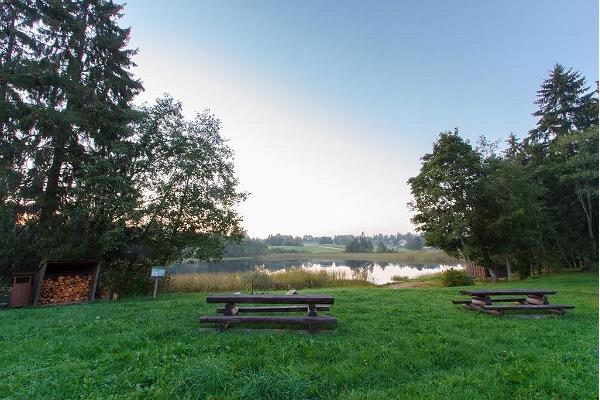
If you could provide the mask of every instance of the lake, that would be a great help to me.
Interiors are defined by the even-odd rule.
[[[263,261],[248,259],[242,260],[229,260],[213,263],[174,263],[167,268],[168,272],[175,274],[182,274],[228,272],[247,272],[260,268],[272,273],[292,269],[304,269],[315,272],[324,271],[335,273],[339,276],[348,279],[363,279],[378,285],[394,282],[392,277],[397,276],[412,279],[450,269],[463,269],[462,264],[407,264],[349,260],[345,261],[340,260],[334,261],[320,260]]]

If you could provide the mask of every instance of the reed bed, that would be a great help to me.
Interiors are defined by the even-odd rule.
[[[367,287],[375,285],[363,279],[347,279],[343,273],[322,271],[317,272],[300,269],[269,272],[263,270],[258,270],[249,272],[231,273],[220,273],[178,274],[170,276],[165,289],[170,292],[198,292],[245,291],[280,290],[337,287]]]

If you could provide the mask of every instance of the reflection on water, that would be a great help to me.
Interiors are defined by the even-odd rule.
[[[462,265],[458,264],[453,265],[439,264],[412,264],[376,263],[369,261],[331,261],[323,260],[301,261],[260,261],[247,259],[249,260],[230,260],[213,263],[179,263],[173,264],[168,268],[170,273],[179,274],[221,272],[242,272],[251,271],[260,267],[272,273],[299,268],[316,272],[322,271],[333,272],[337,275],[346,279],[363,279],[378,285],[393,282],[393,276],[403,277],[411,279],[447,270],[451,268],[462,269]]]

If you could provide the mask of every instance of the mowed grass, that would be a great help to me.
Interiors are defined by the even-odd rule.
[[[464,310],[450,303],[461,288],[435,288],[394,290],[383,288],[323,289],[303,292],[331,293],[336,298],[331,314],[339,318],[337,333],[311,335],[298,333],[234,332],[222,334],[199,331],[198,315],[214,313],[215,305],[206,305],[205,294],[161,294],[158,299],[140,298],[71,306],[0,311],[0,398],[26,399],[418,399],[592,399],[598,397],[598,274],[570,273],[485,286],[504,287],[546,287],[558,290],[558,294],[551,297],[552,302],[573,304],[577,307],[561,317],[554,316],[543,319],[523,319],[512,316],[500,318]]]

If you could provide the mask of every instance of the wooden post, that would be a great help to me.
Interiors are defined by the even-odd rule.
[[[153,299],[156,298],[158,285],[158,277],[154,277],[154,282],[153,295]]]
[[[471,304],[475,306],[481,307],[486,305],[490,305],[492,304],[491,300],[489,296],[472,296]]]
[[[526,302],[527,304],[536,305],[545,305],[549,304],[547,295],[539,295],[531,294],[527,296]]]
[[[227,303],[225,306],[224,313],[222,313],[226,316],[233,316],[238,315],[239,310],[238,309],[237,305],[233,303]],[[222,332],[221,333],[226,331],[229,325],[229,323],[225,322],[220,324],[219,325],[219,332]]]

